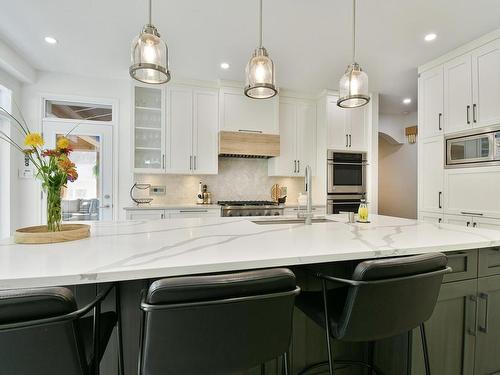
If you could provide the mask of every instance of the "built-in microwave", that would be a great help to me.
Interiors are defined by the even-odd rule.
[[[347,193],[354,194],[362,194],[366,193],[366,169],[367,161],[366,159],[367,153],[348,152],[339,152],[332,150],[328,150],[327,159],[327,194],[343,194]]]
[[[483,166],[500,165],[500,129],[477,133],[468,133],[460,135],[449,136],[445,138],[446,159],[445,168],[449,168]]]

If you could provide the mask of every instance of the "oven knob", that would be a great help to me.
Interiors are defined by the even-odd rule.
[[[271,213],[267,211],[265,214],[265,216],[271,216]]]
[[[275,212],[274,215],[274,216],[278,216],[281,214],[279,212]]]
[[[233,215],[232,211],[231,213],[230,211],[227,215],[228,217],[232,217]]]

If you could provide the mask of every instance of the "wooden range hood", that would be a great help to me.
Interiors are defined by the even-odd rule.
[[[220,131],[219,134],[219,156],[232,157],[257,158],[268,158],[278,156],[280,155],[280,135],[244,132]]]

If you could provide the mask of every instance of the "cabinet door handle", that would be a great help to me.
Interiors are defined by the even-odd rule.
[[[197,155],[193,156],[193,169],[196,170],[197,168],[197,160],[196,156]]]
[[[467,221],[466,226],[469,227],[470,225],[470,221]]]
[[[471,212],[461,211],[461,214],[464,215],[479,216],[483,216],[483,213],[477,213]]]
[[[352,136],[353,135],[349,134],[349,147],[352,147]]]
[[[476,228],[477,226],[477,222],[473,222],[473,227]]]
[[[489,300],[489,295],[486,293],[482,292],[480,293],[479,294],[479,298],[485,301],[485,306],[484,315],[482,323],[483,324],[479,323],[478,328],[480,332],[487,333],[488,331],[488,320]]]
[[[442,113],[439,113],[438,120],[438,130],[442,130]]]
[[[190,165],[189,169],[192,170],[193,169],[192,166],[192,154],[190,157]]]
[[[162,213],[160,217],[162,218],[160,219],[164,219],[164,213]]]
[[[466,323],[469,327],[466,327],[467,333],[472,336],[476,336],[476,328],[475,315],[476,309],[477,299],[475,295],[468,295],[470,296],[466,296],[466,302],[465,300],[466,306],[465,316],[466,318]]]
[[[467,124],[470,124],[470,105],[467,105],[467,113],[466,111]]]
[[[300,160],[298,160],[297,163],[297,173],[300,173]]]
[[[294,173],[298,172],[297,171],[297,162],[298,161],[294,160]]]
[[[442,223],[442,218],[438,218],[438,223]]]
[[[442,192],[440,191],[438,195],[438,208],[440,208],[441,210],[442,206]]]
[[[162,154],[162,169],[165,169],[165,154]]]
[[[346,147],[348,147],[348,134],[346,134]]]
[[[473,122],[476,123],[477,121],[476,112],[477,114],[477,105],[475,104],[473,104]]]

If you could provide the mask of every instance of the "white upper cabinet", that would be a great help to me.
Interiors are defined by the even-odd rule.
[[[471,128],[473,119],[472,116],[472,80],[471,63],[472,59],[470,54],[466,54],[450,61],[444,65],[444,117],[445,133],[455,132]]]
[[[280,138],[280,156],[268,159],[268,174],[271,176],[303,176],[306,165],[310,165],[315,173],[316,147],[316,107],[315,103],[293,98],[280,98],[279,108]]]
[[[165,111],[164,104],[164,91],[159,88],[153,88],[140,85],[133,86],[134,109],[133,107],[133,132],[132,136],[133,144],[133,168],[136,173],[164,173],[166,160],[165,153],[165,126],[164,115]]]
[[[185,85],[169,85],[163,88],[145,88],[141,86],[134,86],[135,101],[134,112],[134,173],[208,174],[218,174],[218,122],[219,108],[218,103],[219,89],[193,87]]]
[[[444,149],[443,138],[440,136],[435,136],[437,137],[421,139],[418,144],[418,153],[419,157],[418,168],[418,201],[419,211],[439,213],[443,212],[444,199],[443,195],[444,163]]]
[[[327,149],[347,149],[349,144],[348,133],[349,126],[347,122],[347,115],[346,110],[337,106],[337,97],[327,97],[327,130]]]
[[[270,99],[262,100],[252,99],[245,96],[242,88],[224,87],[220,89],[220,130],[227,131],[246,132],[268,134],[279,134],[279,100],[277,95]]]
[[[352,149],[354,151],[366,151],[368,147],[368,142],[367,113],[368,105],[352,109],[345,109],[347,112],[347,119],[349,139],[349,149]]]
[[[368,147],[368,126],[367,115],[368,105],[362,107],[351,109],[344,109],[337,106],[337,97],[332,96],[327,98],[327,145],[329,149],[357,151],[366,151]]]
[[[500,124],[500,40],[496,40],[473,51],[472,56],[473,99],[473,110],[472,117],[474,126],[487,126]]]
[[[443,130],[443,105],[443,94],[444,85],[443,78],[443,66],[439,66],[421,74],[418,80],[419,92],[418,111],[419,109],[419,134],[421,138],[427,138],[442,134]]]
[[[197,174],[218,174],[218,90],[208,89],[194,89],[193,92],[193,154],[194,158],[193,163],[193,172]]]
[[[315,103],[298,103],[297,106],[297,154],[297,160],[298,164],[297,168],[297,172],[300,176],[304,176],[304,172],[307,165],[311,166],[314,176],[316,167],[316,129],[317,125],[316,116],[316,107]]]
[[[167,172],[178,174],[217,174],[218,168],[218,90],[205,88],[194,88],[187,86],[172,86],[168,87],[168,101],[167,112],[169,113],[167,127],[168,132],[167,143],[171,162],[167,167]]]
[[[168,173],[189,173],[191,169],[193,150],[192,147],[192,139],[193,129],[192,131],[193,110],[192,89],[188,87],[183,87],[169,86],[167,97],[167,113],[168,117],[167,124],[167,139],[168,157],[169,161],[166,168]]]

